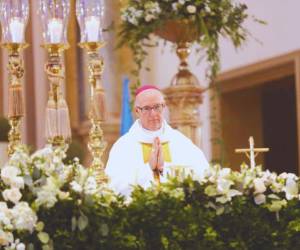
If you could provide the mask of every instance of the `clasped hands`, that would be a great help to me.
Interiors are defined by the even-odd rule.
[[[163,171],[164,162],[163,155],[162,145],[159,138],[157,137],[156,137],[153,142],[152,149],[150,156],[149,163],[153,172],[156,172],[159,176],[159,174],[162,175]]]

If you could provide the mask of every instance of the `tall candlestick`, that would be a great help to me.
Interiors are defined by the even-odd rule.
[[[62,38],[63,30],[63,24],[61,20],[54,18],[48,22],[48,32],[50,43],[60,43]]]
[[[85,30],[88,42],[97,42],[99,41],[100,23],[100,19],[95,16],[90,16],[85,19]]]
[[[12,18],[9,24],[9,31],[11,35],[11,39],[13,43],[22,43],[24,40],[24,26],[25,26],[23,22],[22,22],[20,18],[14,17],[16,18]]]

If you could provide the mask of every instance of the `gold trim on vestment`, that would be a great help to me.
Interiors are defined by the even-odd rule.
[[[142,146],[143,157],[144,163],[150,162],[149,161],[150,156],[152,149],[152,143],[146,143],[140,142]],[[172,161],[169,146],[169,142],[163,142],[162,144],[163,158],[165,162],[170,162]]]

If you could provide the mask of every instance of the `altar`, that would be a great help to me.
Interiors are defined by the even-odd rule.
[[[220,249],[300,249],[300,181],[298,175],[299,107],[299,51],[224,73],[219,71],[230,65],[235,68],[234,56],[225,54],[230,50],[222,39],[226,37],[234,49],[240,48],[249,36],[247,20],[260,25],[263,21],[248,14],[256,7],[243,1],[197,1],[171,0],[167,1],[133,0],[124,1],[98,0],[1,0],[0,4],[1,38],[0,61],[0,141],[2,155],[0,161],[0,248],[5,250],[98,249],[169,249],[173,250]],[[189,144],[202,149],[210,164],[201,175],[182,166],[170,163],[168,173],[161,178],[155,167],[147,169],[153,179],[149,185],[131,185],[127,196],[111,190],[111,181],[105,171],[109,150],[120,136],[121,106],[126,104],[133,115],[133,107],[149,113],[161,111],[167,105],[167,122],[184,135]],[[162,90],[166,103],[141,107],[132,105],[135,90],[149,81]],[[278,110],[283,107],[280,114],[285,114],[285,133],[279,135],[281,121],[277,121]],[[156,150],[153,139],[144,148],[148,156]],[[165,56],[156,52],[162,49],[162,40],[170,50]],[[283,141],[288,143],[287,152],[275,151]],[[125,172],[131,167],[129,161],[118,162]],[[272,87],[252,88],[274,80]],[[122,84],[127,83],[127,87],[128,100],[122,92]],[[175,153],[179,156],[186,153],[183,148]],[[163,152],[163,142],[155,140]],[[300,7],[297,2],[289,12]],[[259,109],[263,98],[265,109]],[[275,136],[270,128],[277,128]],[[156,157],[157,166],[162,158]],[[189,158],[200,157],[196,153]],[[163,161],[168,159],[162,152]],[[280,6],[276,12],[283,13]],[[227,117],[231,122],[230,126],[226,122]],[[248,56],[239,51],[241,57]],[[285,44],[289,49],[295,46]]]

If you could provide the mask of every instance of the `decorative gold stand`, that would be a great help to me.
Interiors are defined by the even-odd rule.
[[[8,116],[11,129],[8,136],[9,141],[8,150],[8,155],[10,156],[14,153],[17,146],[21,144],[21,134],[20,127],[22,118],[24,115],[24,109],[22,87],[22,79],[24,75],[24,71],[23,60],[20,55],[22,50],[29,46],[25,43],[5,43],[1,45],[8,50],[8,62],[9,84],[9,95],[8,93],[9,105]]]
[[[166,101],[170,111],[170,124],[182,132],[196,144],[200,145],[200,135],[199,133],[201,124],[200,123],[198,107],[202,102],[202,94],[204,90],[200,85],[198,79],[189,71],[188,66],[187,59],[190,53],[190,44],[199,37],[199,31],[193,28],[194,26],[189,24],[189,20],[170,20],[162,27],[155,32],[156,35],[177,45],[176,53],[180,60],[179,72],[172,78],[171,86],[165,89],[164,93],[166,97]]]
[[[64,68],[62,54],[69,46],[64,44],[46,44],[42,46],[48,51],[49,58],[48,61],[45,65],[45,71],[47,74],[50,85],[48,104],[46,114],[46,137],[49,143],[56,147],[61,147],[67,150],[66,142],[71,139],[71,131],[70,124],[69,111],[66,104],[61,87],[62,82],[64,79]]]
[[[188,42],[180,42],[177,46],[177,54],[180,60],[180,64],[178,73],[174,76],[171,82],[171,86],[165,89],[164,88],[165,99],[170,111],[170,120],[171,126],[178,129],[188,137],[196,144],[199,145],[200,143],[200,136],[199,131],[201,126],[199,116],[199,106],[202,102],[202,94],[204,90],[200,85],[196,77],[189,71],[188,66],[187,59],[190,53],[189,44]]]
[[[93,160],[91,166],[92,171],[94,171],[97,177],[97,181],[100,183],[107,182],[108,179],[104,171],[104,165],[101,159],[107,144],[104,140],[103,135],[103,131],[101,125],[105,120],[106,109],[105,105],[104,90],[102,86],[102,75],[104,67],[104,63],[102,59],[99,54],[99,50],[106,44],[102,42],[85,42],[78,45],[87,51],[88,58],[89,80],[91,91],[90,107],[89,118],[91,122],[91,128],[89,134],[89,140],[88,147],[91,153]]]

